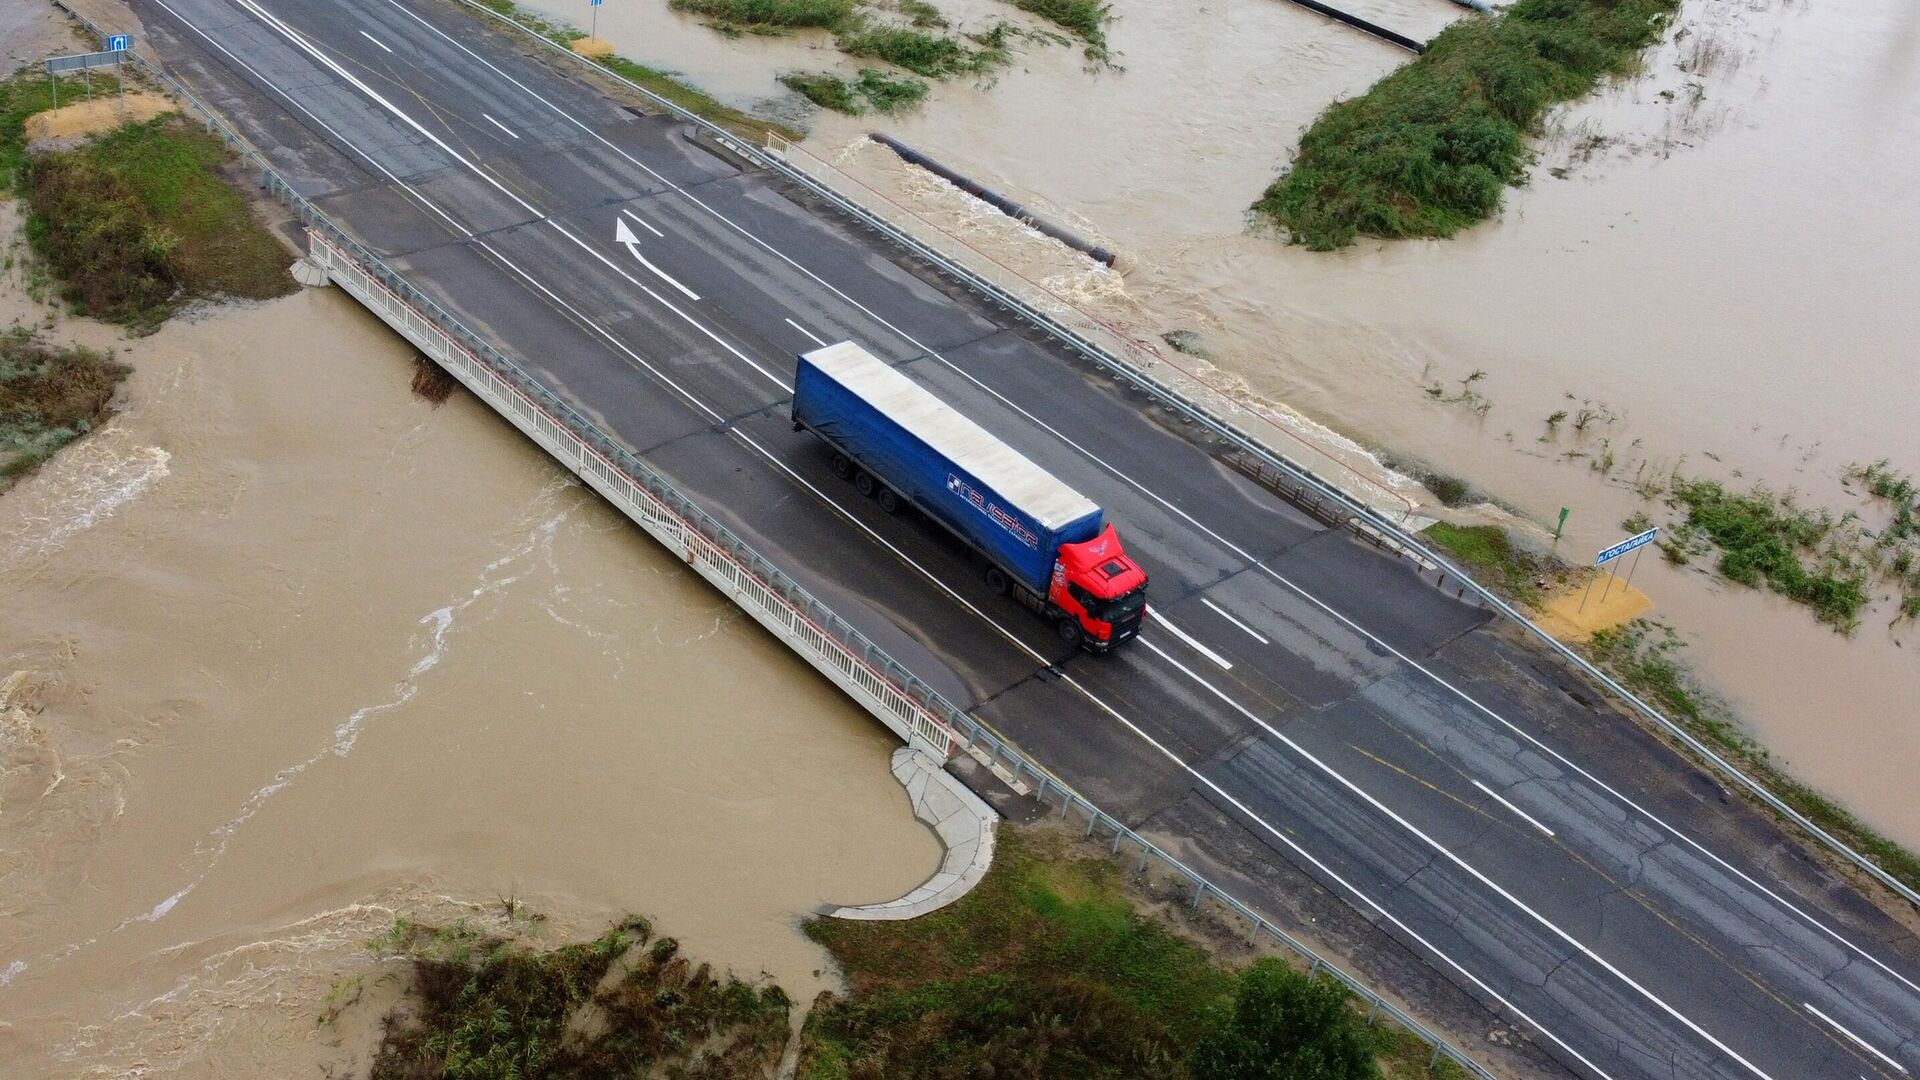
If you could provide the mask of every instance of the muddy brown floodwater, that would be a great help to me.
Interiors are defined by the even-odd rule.
[[[1220,0],[1199,7],[1117,0],[1109,34],[1124,72],[1084,70],[1077,50],[1029,45],[992,85],[942,84],[924,108],[898,118],[818,115],[806,148],[1079,304],[1148,337],[1173,329],[1197,330],[1217,365],[1338,455],[1356,440],[1430,462],[1540,521],[1572,507],[1564,550],[1576,560],[1621,536],[1620,521],[1637,509],[1665,520],[1628,482],[1673,470],[1796,491],[1840,511],[1860,505],[1838,482],[1848,465],[1882,458],[1920,470],[1920,425],[1914,422],[1913,298],[1920,290],[1920,9],[1906,0],[1684,0],[1676,31],[1646,56],[1645,72],[1555,114],[1529,187],[1510,190],[1500,219],[1447,242],[1363,243],[1338,254],[1314,254],[1247,231],[1246,208],[1283,167],[1301,129],[1332,99],[1359,93],[1407,56],[1281,0]],[[1849,641],[1788,603],[1649,560],[1635,580],[1690,643],[1689,658],[1781,760],[1907,845],[1920,845],[1911,785],[1920,761],[1920,633],[1880,602]],[[788,68],[855,70],[822,36],[728,41],[651,0],[603,13],[600,34],[632,57],[677,70],[740,105],[779,102],[775,73]],[[1125,275],[1093,270],[909,168],[861,136],[877,127],[1130,256]],[[1354,9],[1415,37],[1429,36],[1459,13],[1444,0],[1366,0]],[[1586,400],[1616,419],[1543,441],[1546,415]],[[1476,370],[1487,413],[1429,399],[1421,385],[1438,381],[1451,393]],[[988,0],[941,5],[968,26],[1024,15]],[[564,19],[578,14],[557,0],[532,5]],[[1605,476],[1592,466],[1611,452],[1617,464]]]
[[[826,956],[798,934],[797,919],[823,902],[864,902],[899,896],[931,873],[939,851],[886,768],[895,739],[477,401],[461,393],[437,410],[408,393],[411,350],[340,292],[316,289],[256,308],[222,308],[129,344],[104,328],[63,320],[56,334],[121,347],[134,367],[123,414],[0,499],[0,692],[28,709],[0,712],[0,1075],[10,1077],[314,1075],[317,1065],[364,1063],[392,985],[363,943],[395,917],[496,919],[499,896],[551,915],[545,936],[595,932],[624,911],[644,912],[695,955],[750,976],[765,970],[803,1002],[822,986]],[[364,1000],[336,1023],[318,1024],[334,981],[359,977]],[[12,279],[0,299],[0,319],[38,316]]]

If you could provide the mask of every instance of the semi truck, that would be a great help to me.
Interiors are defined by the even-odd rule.
[[[1114,525],[1105,521],[1101,508],[855,342],[840,342],[799,355],[792,409],[795,430],[810,430],[832,449],[832,469],[889,514],[909,504],[965,544],[985,562],[985,582],[994,593],[1012,596],[1050,622],[1063,643],[1101,654],[1137,635],[1145,609],[1147,574],[1125,553]]]

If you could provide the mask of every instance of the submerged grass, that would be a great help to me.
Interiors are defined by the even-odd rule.
[[[941,79],[986,70],[999,62],[988,51],[976,50],[949,36],[903,27],[872,23],[865,23],[842,30],[835,38],[841,51],[853,56],[883,61],[928,78]]]
[[[1257,215],[1287,230],[1293,240],[1319,251],[1343,247],[1362,234],[1386,238],[1449,236],[1493,214],[1507,185],[1521,182],[1532,156],[1526,142],[1551,106],[1589,92],[1603,76],[1631,71],[1641,49],[1658,39],[1679,0],[1520,0],[1496,16],[1468,15],[1436,36],[1424,54],[1374,85],[1365,95],[1330,106],[1305,133],[1292,166],[1252,207]]]
[[[0,492],[30,473],[61,448],[95,428],[112,414],[110,404],[116,388],[132,370],[109,355],[77,346],[55,347],[19,328],[0,336]]]
[[[288,294],[296,287],[286,270],[287,252],[256,218],[247,199],[220,177],[228,152],[219,139],[173,115],[115,129],[76,149],[38,154],[28,161],[23,187],[30,211],[26,228],[29,241],[61,283],[63,296],[78,313],[124,324],[138,332],[149,331],[189,300],[222,296],[261,299]]]
[[[1079,38],[1083,43],[1086,58],[1097,63],[1110,63],[1112,58],[1104,32],[1104,27],[1112,18],[1110,5],[1096,0],[1009,0],[1019,9],[1047,20]]]
[[[854,81],[829,73],[790,72],[778,77],[782,83],[820,106],[850,115],[860,115],[872,110],[891,114],[920,103],[928,93],[928,85],[918,80],[890,75],[874,69],[862,69]]]
[[[645,919],[631,916],[594,941],[541,951],[460,924],[438,927],[401,920],[371,947],[406,960],[410,970],[409,1000],[387,1016],[370,1080],[419,1080],[443,1077],[476,1080],[553,1080],[633,1075],[697,1076],[714,1080],[762,1080],[776,1064],[788,1035],[789,998],[776,986],[749,984],[682,959],[672,938],[649,941],[651,928]]]
[[[843,24],[854,14],[854,0],[668,0],[674,10],[698,14],[727,23],[747,26],[832,28]]]
[[[1698,553],[1718,551],[1717,572],[1730,580],[1756,588],[1763,585],[1812,609],[1820,620],[1850,634],[1869,599],[1869,572],[1845,552],[1844,545],[1828,542],[1841,522],[1826,511],[1802,509],[1788,498],[1759,487],[1745,492],[1732,492],[1714,480],[1674,478],[1668,502],[1686,510],[1683,528],[1661,548],[1671,561],[1682,564]]]
[[[973,892],[947,908],[913,921],[884,923],[814,920],[805,930],[832,952],[852,984],[848,996],[823,994],[805,1024],[798,1076],[803,1080],[989,1076],[1156,1077],[1311,1076],[1334,1080],[1376,1080],[1382,1059],[1395,1063],[1394,1076],[1421,1075],[1425,1063],[1397,1032],[1367,1022],[1342,988],[1267,959],[1244,971],[1229,971],[1160,921],[1139,912],[1126,894],[1122,870],[1107,859],[1073,856],[1057,836],[1003,827],[998,836],[993,867]]]

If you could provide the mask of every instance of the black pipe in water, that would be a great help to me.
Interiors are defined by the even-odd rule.
[[[888,147],[904,160],[939,176],[965,192],[978,198],[1018,221],[1086,254],[1109,268],[1116,262],[1114,253],[1089,241],[1062,227],[1038,217],[1016,202],[952,170],[884,133],[872,132],[870,137]]]

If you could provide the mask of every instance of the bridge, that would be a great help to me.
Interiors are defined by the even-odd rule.
[[[975,754],[1163,859],[1256,919],[1328,950],[1497,1072],[1613,1078],[1903,1077],[1920,1067],[1920,942],[1784,826],[1654,737],[1477,594],[1364,529],[1310,477],[1254,466],[1233,428],[897,237],[753,149],[664,110],[454,0],[133,0],[160,62],[272,168],[266,181],[308,217],[316,263],[898,732],[939,754]],[[1139,640],[1109,658],[1069,653],[1046,625],[990,590],[966,554],[926,522],[886,515],[833,476],[819,440],[792,431],[787,408],[796,353],[844,338],[858,341],[1104,506],[1153,580],[1153,613]]]

